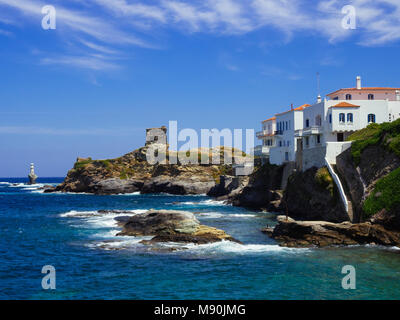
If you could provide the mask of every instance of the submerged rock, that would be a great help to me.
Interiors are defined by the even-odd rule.
[[[162,242],[173,242],[190,243],[203,244],[217,242],[224,240],[239,242],[235,239],[221,230],[215,228],[202,225],[195,217],[193,213],[185,211],[163,210],[149,210],[147,213],[135,215],[129,218],[118,219],[119,224],[122,224],[123,230],[117,236],[155,236],[150,240],[142,241],[142,243],[147,244]]]
[[[387,230],[382,226],[369,223],[369,222],[354,224],[348,222],[338,223],[334,223],[322,221],[296,221],[290,218],[283,216],[278,216],[278,223],[274,229],[268,228],[262,230],[275,239],[279,241],[281,246],[292,247],[310,247],[314,246],[321,247],[335,245],[377,244],[387,246],[396,246],[400,245],[400,233]]]

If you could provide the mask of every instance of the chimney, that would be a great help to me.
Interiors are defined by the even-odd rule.
[[[321,103],[322,101],[321,95],[318,95],[317,99],[317,103]]]
[[[362,87],[361,86],[361,77],[359,76],[357,76],[356,85],[356,87],[359,91]]]
[[[400,101],[400,90],[396,90],[396,101]]]

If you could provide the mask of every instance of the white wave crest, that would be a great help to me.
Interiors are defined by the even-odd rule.
[[[292,248],[280,247],[279,245],[261,244],[240,244],[235,242],[229,241],[223,241],[214,243],[201,245],[190,244],[185,247],[192,251],[196,252],[200,252],[205,254],[222,253],[234,253],[238,254],[261,253],[288,252],[298,253],[301,252],[309,251],[309,249],[297,248]]]
[[[226,205],[225,201],[220,201],[209,199],[207,200],[205,200],[197,202],[191,201],[181,202],[177,202],[174,204],[181,205],[196,205],[215,206],[224,206]]]
[[[143,209],[137,209],[135,210],[129,210],[118,212],[110,212],[88,211],[77,211],[73,210],[65,213],[60,214],[59,216],[65,218],[81,218],[83,221],[83,226],[87,228],[94,228],[98,229],[109,228],[114,228],[118,227],[118,222],[114,219],[118,217],[142,214],[149,210]],[[115,230],[115,234],[119,231]]]
[[[227,218],[227,219],[232,218],[253,218],[258,216],[254,214],[231,214],[216,212],[200,212],[202,213],[198,213],[197,216],[204,218],[212,219]]]

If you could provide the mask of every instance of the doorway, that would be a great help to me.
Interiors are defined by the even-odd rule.
[[[344,133],[337,133],[337,142],[344,142]]]

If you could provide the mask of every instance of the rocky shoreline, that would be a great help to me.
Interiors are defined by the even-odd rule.
[[[400,232],[386,230],[383,226],[369,222],[354,224],[348,222],[338,223],[334,223],[323,221],[297,221],[291,218],[284,216],[277,216],[278,224],[273,228],[265,228],[262,231],[272,238],[278,241],[281,246],[288,247],[318,247],[337,246],[360,245],[370,244],[388,246],[400,246]]]
[[[177,195],[188,195],[205,194],[232,205],[248,208],[252,210],[273,212],[288,215],[289,219],[278,217],[278,224],[274,229],[266,228],[265,232],[284,246],[317,246],[365,244],[371,243],[389,246],[400,245],[400,196],[396,191],[400,174],[400,150],[395,152],[379,142],[383,139],[389,143],[394,140],[383,128],[380,139],[376,139],[355,153],[351,148],[339,155],[335,169],[340,176],[346,193],[352,207],[352,214],[346,211],[340,197],[336,186],[327,168],[311,168],[305,171],[297,171],[283,165],[279,166],[267,164],[256,167],[254,172],[248,177],[235,177],[233,165],[225,165],[223,161],[225,149],[221,147],[217,150],[198,150],[200,157],[218,152],[221,165],[188,165],[168,163],[168,156],[165,164],[150,165],[146,160],[146,154],[150,145],[155,142],[150,139],[143,148],[138,149],[119,158],[107,160],[78,159],[62,184],[54,188],[48,188],[43,192],[82,192],[103,195],[139,192],[143,194],[154,193],[167,193]],[[157,235],[159,241],[168,241],[179,238],[189,240],[189,235],[164,235]],[[375,127],[355,134],[361,140],[375,132]],[[201,243],[204,239],[193,233],[190,239]],[[380,189],[385,191],[374,190],[380,183]],[[131,232],[126,224],[125,233]],[[390,179],[382,182],[388,175]],[[370,206],[365,206],[366,200]]]

